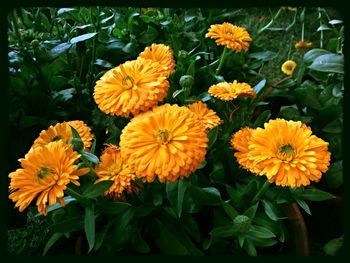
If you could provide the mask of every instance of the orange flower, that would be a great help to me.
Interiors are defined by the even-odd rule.
[[[160,64],[149,59],[138,58],[140,59],[125,62],[117,67],[110,70],[103,75],[100,80],[97,81],[94,90],[94,98],[100,110],[108,114],[127,117],[131,114],[135,115],[147,110],[156,105],[158,101],[162,101],[164,98],[169,87],[169,83]]]
[[[97,164],[95,168],[96,174],[98,178],[95,182],[96,183],[106,180],[110,180],[114,181],[113,185],[104,193],[114,199],[119,199],[122,195],[124,191],[128,192],[128,193],[132,192],[132,182],[135,178],[135,176],[131,169],[125,163],[121,157],[120,150],[117,146],[109,145],[103,152],[100,158],[100,163]]]
[[[248,143],[251,138],[252,133],[253,129],[248,127],[244,127],[246,128],[242,128],[238,131],[232,135],[230,143],[231,143],[232,148],[236,150],[234,154],[240,166],[247,170],[251,170],[254,174],[259,172],[253,164],[253,161],[248,158],[249,149],[248,148]]]
[[[328,150],[328,143],[312,134],[311,129],[299,121],[287,121],[283,119],[276,119],[264,124],[264,128],[258,128],[252,132],[251,137],[248,143],[248,150],[247,158],[254,163],[252,166],[259,170],[259,175],[266,175],[269,181],[282,186],[298,187],[302,185],[307,186],[312,181],[318,182],[324,172],[326,172],[330,163],[330,153]]]
[[[233,25],[227,22],[222,23],[224,24],[215,24],[210,26],[208,32],[205,36],[216,40],[216,45],[224,45],[228,48],[233,49],[237,53],[243,51],[241,50],[248,51],[249,43],[252,39],[246,29],[238,26]]]
[[[207,108],[206,104],[200,101],[188,105],[189,109],[196,114],[199,119],[203,122],[207,130],[213,129],[214,128],[223,122],[217,115],[215,111],[212,110]]]
[[[80,156],[77,152],[73,151],[73,146],[65,143],[62,140],[51,142],[46,145],[33,148],[26,154],[24,159],[19,159],[22,168],[10,173],[9,178],[11,179],[9,189],[10,193],[9,198],[14,202],[16,202],[15,207],[19,207],[21,213],[37,197],[36,203],[39,213],[46,215],[47,213],[46,204],[54,205],[58,200],[62,206],[65,204],[63,199],[64,193],[63,191],[67,188],[67,184],[72,183],[79,186],[78,180],[80,176],[89,172],[89,168],[79,168],[74,163],[78,160]]]
[[[293,73],[297,65],[293,60],[286,60],[288,61],[284,62],[281,68],[282,72],[286,74],[287,75],[291,76]]]
[[[208,92],[213,96],[222,100],[226,101],[230,101],[239,97],[245,96],[246,97],[256,97],[256,95],[254,91],[249,84],[242,82],[244,83],[239,83],[235,80],[233,83],[223,82],[213,85],[209,88]]]
[[[120,137],[120,143],[121,153],[123,157],[133,168],[137,177],[145,179],[143,181],[152,182],[157,176],[160,182],[173,182],[180,178],[187,177],[198,168],[199,164],[205,159],[206,150],[208,138],[205,130],[205,126],[200,122],[195,114],[186,107],[181,107],[177,105],[172,105],[166,104],[158,107],[154,107],[151,111],[139,115],[134,118],[125,126]]]
[[[176,64],[173,55],[172,51],[170,47],[163,44],[157,44],[153,43],[150,47],[146,47],[144,51],[140,53],[138,58],[150,59],[153,61],[160,63],[164,71],[164,74],[168,77],[174,70]]]
[[[310,42],[299,41],[295,43],[295,48],[304,50],[310,48],[313,44],[314,43]]]
[[[70,125],[77,130],[84,144],[85,149],[89,148],[91,145],[94,137],[91,133],[91,128],[87,126],[84,122],[79,120],[74,120],[76,121],[71,121],[59,123],[55,125],[51,125],[48,129],[41,132],[39,136],[34,142],[32,148],[45,145],[53,141],[61,140],[67,144],[73,137]]]

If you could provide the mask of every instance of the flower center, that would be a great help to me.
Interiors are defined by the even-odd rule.
[[[122,85],[123,85],[125,89],[132,89],[134,86],[134,82],[133,78],[127,75],[125,76],[123,76],[122,81]]]
[[[53,142],[54,141],[58,141],[62,139],[62,137],[58,135],[57,135],[53,137],[51,141]]]
[[[290,160],[294,158],[295,154],[295,150],[293,146],[289,144],[283,144],[279,149],[278,153],[278,157],[282,160],[290,161]]]
[[[166,144],[169,143],[170,139],[170,132],[168,130],[164,129],[163,130],[159,130],[158,135],[158,139],[157,137],[158,141],[162,144]]]
[[[43,179],[49,172],[49,168],[45,167],[42,167],[37,174],[37,176],[41,179]]]

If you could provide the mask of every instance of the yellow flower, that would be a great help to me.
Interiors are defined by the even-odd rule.
[[[116,199],[120,198],[124,191],[128,192],[128,193],[132,192],[132,182],[135,178],[135,175],[125,162],[122,160],[120,150],[117,146],[111,145],[107,145],[109,146],[105,149],[100,157],[100,161],[95,167],[95,171],[98,178],[95,182],[96,183],[106,180],[111,180],[115,182],[113,184],[104,194],[113,198]]]
[[[84,144],[85,149],[89,148],[91,145],[94,137],[91,133],[91,128],[86,125],[83,121],[77,120],[73,121],[58,123],[56,125],[52,125],[46,130],[41,131],[38,138],[34,142],[32,148],[45,145],[53,141],[61,140],[67,144],[73,137],[70,125],[77,130]]]
[[[213,129],[214,128],[224,122],[217,116],[216,112],[208,108],[207,108],[206,104],[200,101],[188,105],[189,109],[196,114],[199,119],[203,122],[207,130]]]
[[[227,22],[222,23],[224,24],[217,24],[211,25],[207,33],[206,33],[205,37],[209,37],[216,40],[216,45],[224,45],[228,48],[233,49],[237,53],[243,51],[241,50],[248,51],[249,43],[252,39],[246,29],[238,26],[233,25]]]
[[[120,137],[120,145],[122,157],[127,160],[129,164],[133,166],[136,176],[148,182],[154,181],[157,175],[160,182],[173,182],[180,178],[187,177],[198,168],[199,164],[205,159],[206,149],[208,140],[205,127],[195,114],[186,107],[181,107],[177,105],[172,105],[166,104],[158,107],[154,107],[151,111],[138,115],[129,122],[124,128]]]
[[[139,58],[139,59],[125,62],[117,67],[110,70],[103,75],[100,80],[97,81],[94,90],[94,98],[100,110],[108,114],[127,117],[131,114],[135,115],[147,110],[156,105],[158,101],[163,100],[169,87],[169,83],[166,76],[164,74],[163,69],[158,63],[148,59]]]
[[[249,84],[242,82],[244,83],[239,83],[235,80],[233,83],[225,82],[221,82],[217,84],[211,86],[208,91],[211,95],[222,100],[226,101],[230,101],[239,97],[245,96],[246,97],[256,97],[256,94]]]
[[[251,137],[253,130],[253,129],[248,127],[244,127],[232,135],[230,143],[231,143],[232,148],[236,150],[237,151],[233,154],[237,159],[238,162],[241,167],[254,173],[258,173],[259,172],[253,164],[253,161],[248,158],[248,154],[249,150],[248,147],[248,143]]]
[[[314,43],[310,42],[299,41],[295,43],[295,48],[303,50],[310,48],[313,44]]]
[[[80,156],[77,152],[73,151],[73,146],[65,143],[61,140],[33,148],[26,154],[24,159],[19,159],[22,168],[10,173],[9,178],[11,179],[9,189],[10,193],[9,198],[14,202],[16,202],[15,207],[19,207],[21,213],[37,197],[36,203],[39,213],[46,215],[47,213],[46,204],[53,205],[58,201],[63,205],[65,204],[63,199],[64,193],[63,191],[67,188],[67,184],[72,183],[79,186],[78,180],[80,176],[89,172],[89,168],[78,168],[74,163],[78,160]]]
[[[292,75],[297,65],[293,60],[288,60],[284,62],[281,68],[282,72],[290,76]]]
[[[173,55],[171,48],[169,46],[162,44],[157,44],[153,43],[150,47],[146,47],[144,51],[140,53],[138,58],[150,59],[153,61],[160,63],[164,71],[164,74],[168,77],[174,70],[176,64]]]
[[[273,182],[277,185],[295,187],[310,185],[310,181],[319,181],[323,173],[326,172],[330,163],[330,153],[328,150],[328,143],[312,134],[311,129],[299,121],[287,121],[283,119],[276,119],[264,124],[264,128],[258,128],[254,130],[248,143],[248,158],[259,171],[259,175],[266,175],[269,181]]]

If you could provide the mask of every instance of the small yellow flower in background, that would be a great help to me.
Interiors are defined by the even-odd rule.
[[[223,45],[230,49],[232,49],[237,53],[243,51],[241,50],[247,51],[249,47],[249,43],[252,39],[248,33],[245,28],[233,25],[227,22],[222,23],[224,24],[217,24],[211,25],[208,31],[204,37],[209,37],[216,40],[216,45]]]
[[[256,97],[256,94],[249,84],[243,82],[239,84],[236,80],[232,83],[228,82],[221,82],[217,84],[211,86],[208,91],[210,95],[211,95],[219,99],[226,101],[230,101],[237,98],[238,97]]]
[[[188,105],[189,109],[197,115],[199,119],[203,122],[207,130],[213,129],[214,128],[224,122],[217,116],[216,112],[208,108],[207,108],[206,104],[200,101]]]
[[[121,158],[120,148],[116,146],[112,145],[108,145],[102,153],[100,157],[100,161],[95,167],[95,171],[98,178],[95,182],[96,183],[106,180],[111,180],[115,182],[113,184],[104,194],[113,198],[114,199],[119,199],[122,195],[124,191],[131,193],[132,191],[132,182],[135,178],[135,175],[126,163]]]
[[[140,59],[125,62],[117,67],[110,70],[103,75],[96,83],[93,96],[100,110],[108,114],[119,116],[127,117],[131,114],[136,115],[151,108],[157,104],[158,102],[163,100],[169,87],[169,83],[163,69],[158,62],[155,62],[150,59],[138,58]]]
[[[150,59],[157,62],[162,66],[166,76],[169,77],[169,76],[174,70],[176,64],[174,58],[172,50],[169,46],[162,44],[157,44],[153,43],[150,47],[146,47],[144,51],[140,53],[138,58]]]
[[[204,125],[193,112],[186,107],[182,106],[165,104],[161,106],[157,106],[145,113],[140,114],[133,118],[124,128],[120,137],[120,148],[122,156],[134,170],[136,176],[148,182],[153,182],[157,176],[160,182],[173,182],[188,176],[197,169],[200,164],[205,158],[208,139]]]
[[[298,49],[304,50],[309,48],[314,44],[311,42],[299,41],[295,43],[295,48]]]
[[[149,12],[154,11],[157,9],[155,8],[141,8],[141,12],[144,14],[148,13]]]
[[[91,133],[91,128],[86,125],[83,121],[77,120],[73,120],[75,121],[71,121],[59,123],[55,124],[57,125],[52,125],[46,130],[41,131],[38,138],[34,142],[32,148],[45,145],[53,141],[57,141],[61,140],[67,144],[73,137],[70,125],[77,130],[84,144],[85,149],[89,148],[91,145],[94,137]]]
[[[236,145],[233,147],[241,153],[235,155],[239,162],[244,167],[256,174],[260,175],[264,175],[268,178],[269,182],[277,185],[294,187],[305,186],[309,185],[313,181],[317,182],[321,179],[322,173],[326,172],[330,163],[330,153],[328,150],[328,143],[314,135],[309,127],[299,121],[287,121],[283,119],[276,119],[264,124],[264,128],[257,128],[252,131],[248,143],[242,138],[240,143],[236,138]]]
[[[36,204],[40,214],[47,215],[46,204],[53,205],[58,201],[61,205],[65,205],[63,198],[66,185],[72,183],[78,186],[80,185],[78,181],[79,177],[89,172],[89,168],[78,168],[74,163],[78,160],[80,156],[77,152],[73,151],[73,146],[59,140],[46,145],[33,148],[26,154],[24,159],[19,159],[21,168],[9,174],[10,182],[9,190],[10,192],[9,198],[14,202],[16,202],[15,207],[19,207],[21,213],[37,197]]]
[[[297,65],[293,60],[288,60],[282,64],[281,68],[282,72],[289,76],[291,76],[293,73]]]

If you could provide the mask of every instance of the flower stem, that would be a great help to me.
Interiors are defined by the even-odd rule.
[[[67,193],[78,200],[84,199],[84,197],[75,191],[68,187],[64,190],[67,192]]]
[[[267,180],[266,180],[263,185],[257,193],[252,200],[251,204],[253,204],[257,202],[259,198],[263,195],[268,188],[270,184],[271,183]]]
[[[227,48],[225,45],[223,52],[221,56],[219,65],[217,69],[216,70],[216,75],[218,75],[223,65],[224,60],[226,55]]]

